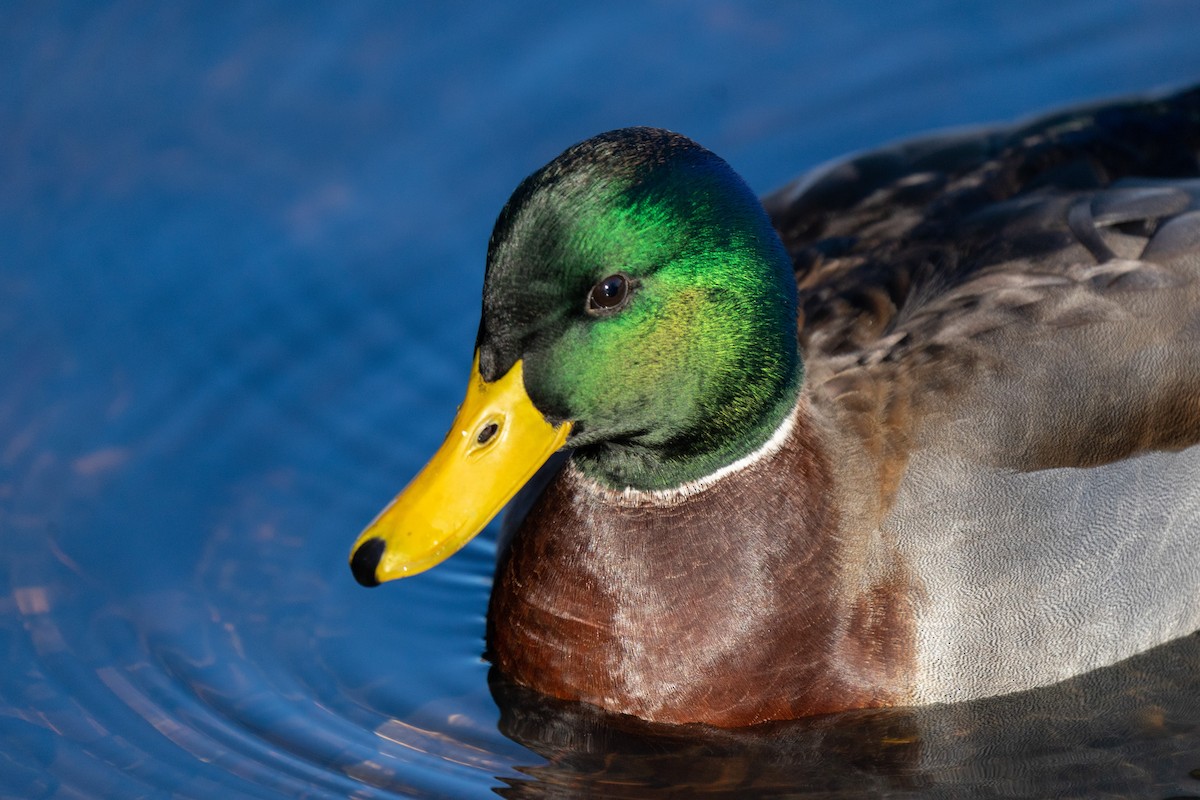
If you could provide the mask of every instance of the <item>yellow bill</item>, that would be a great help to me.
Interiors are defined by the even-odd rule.
[[[350,564],[358,583],[369,586],[423,572],[451,556],[476,536],[565,441],[572,429],[569,421],[553,427],[535,407],[524,389],[522,361],[517,361],[507,374],[489,384],[480,377],[477,351],[466,397],[443,444],[425,467],[360,535],[351,552]]]

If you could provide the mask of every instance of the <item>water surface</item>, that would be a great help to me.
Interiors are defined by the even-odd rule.
[[[559,4],[457,4],[455,12],[406,4],[14,3],[0,10],[0,630],[0,796],[25,798],[620,797],[897,797],[1200,796],[1200,644],[1195,636],[1086,679],[1028,695],[944,708],[849,714],[743,732],[660,729],[539,700],[490,679],[480,655],[494,544],[490,532],[431,574],[369,592],[354,585],[344,560],[356,533],[433,452],[462,394],[473,341],[486,238],[498,210],[517,181],[572,142],[617,126],[647,123],[682,130],[727,158],[761,193],[834,156],[935,127],[1008,119],[1066,103],[1200,79],[1200,6],[1180,2],[1020,2],[810,3],[783,12],[771,4],[661,3],[605,9]]]

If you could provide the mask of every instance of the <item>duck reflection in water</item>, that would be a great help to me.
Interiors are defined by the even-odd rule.
[[[980,797],[999,798],[1200,797],[1200,754],[1195,748],[1200,706],[1200,637],[1198,633],[1112,666],[1044,689],[964,703],[903,708],[859,710],[730,730],[701,725],[663,725],[603,712],[592,705],[555,700],[509,681],[493,667],[490,677],[492,693],[501,710],[500,731],[545,759],[545,763],[519,768],[528,778],[501,777],[507,786],[496,791],[505,798],[676,798],[681,796],[746,800],[770,797],[819,798]]]

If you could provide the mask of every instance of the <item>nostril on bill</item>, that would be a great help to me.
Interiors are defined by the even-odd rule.
[[[485,444],[493,438],[499,429],[499,425],[494,422],[490,422],[481,429],[477,436],[477,444],[481,445]]]
[[[354,552],[350,564],[353,575],[359,584],[366,587],[378,586],[380,582],[376,576],[376,569],[386,549],[386,542],[379,538],[372,538],[363,542]]]

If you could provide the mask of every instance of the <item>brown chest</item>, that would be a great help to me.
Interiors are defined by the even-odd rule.
[[[911,670],[912,634],[906,584],[891,580],[857,593],[846,589],[833,505],[822,487],[822,466],[813,449],[789,442],[778,452],[747,468],[746,480],[724,480],[675,502],[653,505],[598,493],[569,468],[552,484],[532,510],[499,564],[489,617],[489,647],[493,660],[509,677],[549,695],[592,703],[610,710],[665,722],[699,721],[730,726],[850,708],[890,704],[906,698]]]

